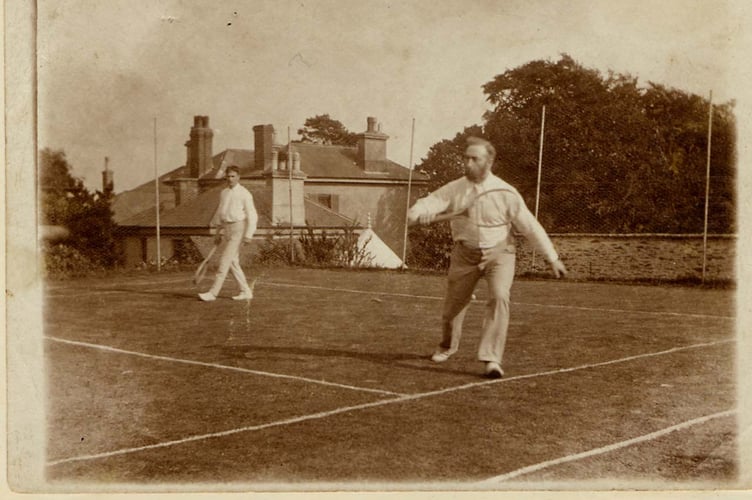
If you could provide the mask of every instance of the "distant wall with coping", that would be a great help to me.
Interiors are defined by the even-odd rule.
[[[644,279],[671,280],[702,277],[703,259],[703,235],[577,235],[555,234],[550,236],[573,279],[638,280]],[[707,241],[706,280],[735,280],[736,235],[709,235]],[[533,271],[540,272],[549,268],[538,252],[533,269],[531,248],[523,238],[519,238],[517,265],[517,274]]]

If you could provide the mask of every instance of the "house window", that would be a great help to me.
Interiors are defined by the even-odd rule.
[[[318,194],[316,201],[320,204],[330,209],[335,211],[339,211],[339,195],[327,194]]]

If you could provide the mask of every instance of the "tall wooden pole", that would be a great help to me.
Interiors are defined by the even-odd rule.
[[[539,146],[539,156],[538,167],[537,184],[536,193],[535,210],[534,214],[537,221],[538,218],[539,207],[540,199],[541,180],[542,172],[542,161],[544,140],[545,118],[545,104],[542,109],[541,128]],[[535,269],[535,261],[536,255],[535,248],[533,248],[531,265],[533,272]]]
[[[703,251],[702,274],[702,283],[704,284],[706,276],[707,248],[708,219],[709,203],[709,192],[710,170],[711,150],[712,128],[712,113],[713,109],[712,102],[712,89],[709,95],[708,137],[707,142],[706,182],[705,193],[704,222],[703,239]]]
[[[155,200],[156,222],[156,244],[157,266],[158,273],[161,270],[161,251],[160,228],[160,209],[159,186],[159,177],[157,163],[157,118],[154,116],[154,163],[155,185]]]
[[[408,227],[408,212],[410,207],[411,195],[411,185],[413,170],[413,149],[414,143],[415,117],[412,120],[410,149],[408,183],[406,206],[403,243],[402,260],[402,269],[406,269],[406,255],[407,249]]]
[[[292,173],[293,167],[293,160],[290,129],[289,125],[287,130],[288,142],[288,156],[287,161],[289,192],[289,206],[290,228],[289,248],[290,256],[290,263],[294,262],[294,253],[293,234],[294,230],[293,213],[293,186],[292,188],[293,177]]]

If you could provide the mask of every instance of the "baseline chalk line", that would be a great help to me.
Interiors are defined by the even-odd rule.
[[[64,339],[48,336],[44,336],[45,339],[61,343],[122,354],[163,361],[239,372],[269,377],[293,380],[359,391],[393,396],[402,394],[390,391],[355,386],[323,380],[277,373],[249,369],[245,368],[219,364],[152,354],[121,349],[109,346],[78,341]]]
[[[565,309],[582,310],[596,312],[619,313],[639,314],[650,315],[664,315],[678,317],[708,318],[715,319],[736,319],[732,316],[676,312],[666,311],[652,311],[623,309],[603,308],[580,306],[519,302],[511,301],[512,305]],[[403,293],[380,291],[368,291],[335,287],[328,287],[313,285],[307,285],[292,283],[285,283],[269,281],[258,282],[259,285],[279,287],[310,289],[332,291],[346,293],[387,296],[418,299],[435,300],[441,301],[445,298],[440,296],[420,295]]]
[[[538,463],[481,481],[477,484],[493,484],[506,481],[510,479],[535,472],[558,465],[618,450],[630,446],[656,439],[665,435],[716,419],[730,416],[736,413],[735,409],[720,412],[686,421],[654,432],[633,438],[583,452],[565,456],[556,459]]]
[[[625,362],[643,358],[668,354],[680,351],[711,346],[736,341],[729,340],[697,344],[610,360],[602,362],[536,373],[469,383],[417,394],[401,395],[394,398],[338,408],[332,410],[251,426],[247,426],[229,430],[212,433],[197,435],[150,445],[115,450],[96,454],[76,456],[47,462],[48,467],[67,463],[104,458],[157,448],[165,447],[195,441],[230,435],[243,432],[255,431],[267,428],[304,422],[364,409],[373,408],[420,399],[493,384],[509,383],[518,380],[548,376]],[[75,345],[80,343],[73,341],[65,341]]]

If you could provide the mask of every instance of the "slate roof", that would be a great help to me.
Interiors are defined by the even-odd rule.
[[[301,157],[301,169],[309,179],[376,180],[395,181],[408,181],[409,170],[390,160],[383,162],[383,172],[375,173],[368,173],[356,163],[356,148],[354,147],[293,142],[293,151],[299,152]],[[132,226],[136,220],[150,220],[154,215],[154,184],[153,180],[130,190],[118,193],[113,200],[114,221],[119,225]],[[212,157],[214,167],[202,176],[202,180],[223,178],[226,167],[234,164],[241,168],[241,177],[247,178],[261,176],[264,172],[255,166],[253,150],[243,149],[227,149]],[[182,166],[160,176],[160,205],[170,207],[175,206],[175,197],[173,189],[165,181],[188,177],[188,167]],[[423,173],[413,171],[413,182],[424,182],[429,179]],[[315,213],[312,218],[327,218],[311,205],[310,206]],[[308,217],[309,204],[307,200],[306,213]]]
[[[299,152],[301,159],[301,169],[309,179],[329,178],[372,180],[377,179],[406,181],[409,177],[409,170],[394,161],[387,160],[382,163],[383,172],[373,173],[366,172],[356,162],[357,149],[354,147],[293,142],[292,147],[293,151]],[[214,157],[214,167],[201,178],[204,179],[216,179],[224,177],[224,169],[228,166],[234,164],[241,168],[241,177],[260,176],[264,170],[255,166],[253,150],[237,149],[228,149]],[[418,182],[427,181],[428,177],[419,172],[413,171],[413,180]],[[286,145],[279,148],[286,151]]]
[[[207,228],[219,202],[220,193],[224,185],[210,188],[198,196],[172,209],[160,213],[160,228]],[[313,227],[340,227],[354,224],[354,221],[308,198],[304,198],[306,222]],[[277,227],[271,219],[271,196],[265,186],[246,186],[253,196],[255,207],[259,216],[258,229],[268,229]],[[144,211],[120,223],[121,227],[152,227],[156,225],[156,215],[153,209]]]
[[[114,213],[113,220],[118,224],[146,210],[153,210],[155,202],[155,187],[154,180],[151,180],[136,187],[136,188],[116,194],[113,200],[111,207]],[[188,171],[187,167],[181,166],[159,177],[160,205],[165,206],[174,206],[175,202],[174,190],[171,186],[164,184],[164,181],[187,176]]]

